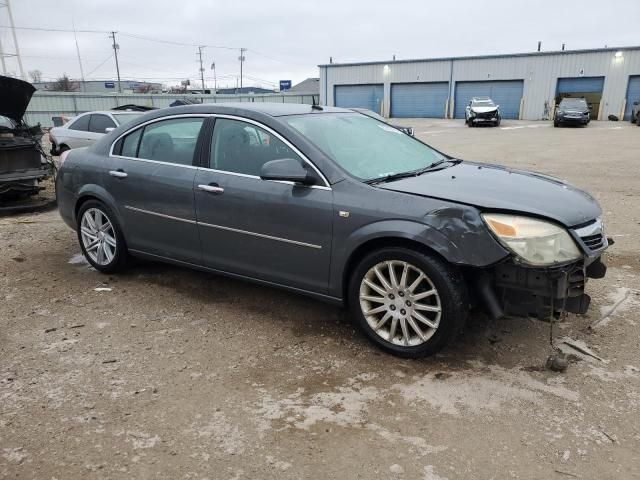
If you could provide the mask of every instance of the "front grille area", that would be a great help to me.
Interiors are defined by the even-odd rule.
[[[601,232],[597,234],[581,237],[581,239],[588,248],[593,251],[597,250],[603,247],[604,243],[604,237]]]
[[[607,241],[604,235],[604,230],[602,220],[600,217],[578,227],[574,227],[574,231],[580,239],[584,246],[589,250],[595,252],[607,246]]]

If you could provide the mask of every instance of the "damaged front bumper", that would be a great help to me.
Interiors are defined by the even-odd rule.
[[[577,262],[558,267],[540,268],[528,267],[517,263],[512,260],[508,260],[481,272],[475,276],[476,291],[481,302],[492,317],[497,318],[507,315],[547,319],[552,316],[557,317],[563,312],[582,314],[586,313],[590,304],[590,297],[585,292],[585,286],[589,278],[596,279],[605,277],[607,268],[600,255],[585,258]],[[609,244],[614,243],[609,239]]]

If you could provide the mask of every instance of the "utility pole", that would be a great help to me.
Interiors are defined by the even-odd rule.
[[[16,58],[17,63],[21,78],[26,81],[27,79],[25,75],[23,67],[20,53],[13,18],[10,4],[10,0],[4,0],[0,3],[0,7],[4,7],[7,9],[7,13],[9,22],[9,26],[11,30],[15,52],[14,54],[6,53],[5,54],[1,44],[0,47],[0,56],[2,60],[2,65],[4,75],[7,73],[6,68],[5,57],[9,57],[12,56]]]
[[[200,72],[202,87],[202,94],[206,93],[205,92],[204,67],[203,69],[202,51],[203,47],[204,46],[199,46],[198,49],[199,60],[200,66]]]
[[[239,59],[240,63],[240,91],[242,94],[243,82],[243,64],[245,60],[244,53],[247,49],[245,48],[241,48],[240,51],[240,55]]]
[[[78,60],[79,64],[81,79],[81,91],[86,91],[85,79],[83,69],[80,53],[77,36],[75,27],[75,23],[72,17],[72,23],[74,34],[75,43]]]
[[[118,56],[119,45],[116,42],[116,36],[115,38],[116,32],[112,31],[110,36],[108,38],[112,38],[113,42],[112,47],[114,51],[114,52],[117,74],[118,92],[122,94],[121,84],[120,73],[119,69]]]
[[[212,71],[213,69],[214,81],[214,93],[217,93],[217,80],[216,75],[215,62],[213,62],[211,66]]]

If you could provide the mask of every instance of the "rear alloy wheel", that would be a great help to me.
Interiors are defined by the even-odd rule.
[[[352,312],[367,336],[383,349],[403,357],[420,357],[435,353],[454,337],[463,325],[467,313],[466,292],[463,281],[457,272],[433,257],[402,248],[380,250],[366,257],[357,268],[351,282],[349,299]]]
[[[120,269],[126,261],[126,248],[123,237],[114,216],[110,210],[100,202],[91,200],[81,206],[78,216],[78,237],[83,254],[92,266],[101,272],[110,273]]]

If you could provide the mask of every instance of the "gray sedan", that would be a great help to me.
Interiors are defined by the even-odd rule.
[[[442,348],[461,329],[470,309],[478,306],[497,318],[505,313],[546,318],[564,311],[584,313],[590,304],[585,289],[586,278],[601,278],[607,269],[599,258],[608,244],[603,231],[600,206],[590,195],[555,178],[498,166],[465,162],[448,156],[382,122],[348,109],[302,105],[254,103],[178,107],[150,112],[108,134],[91,147],[65,153],[56,183],[60,216],[77,232],[80,245],[88,261],[100,272],[113,272],[125,266],[129,255],[163,261],[284,288],[348,307],[356,323],[373,342],[390,353],[410,357],[432,354]]]

